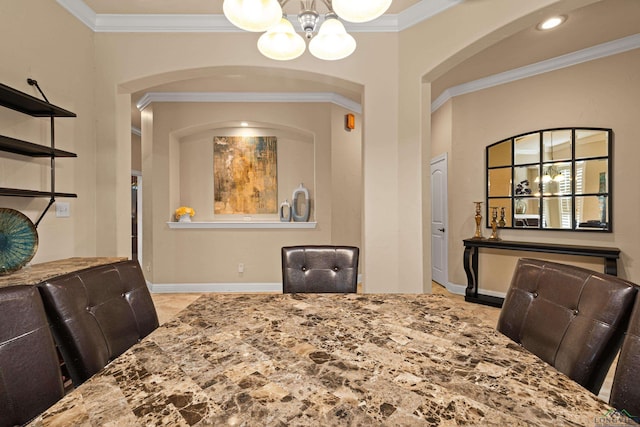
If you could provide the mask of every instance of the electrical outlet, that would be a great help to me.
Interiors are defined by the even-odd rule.
[[[70,217],[70,206],[68,202],[56,202],[55,205],[56,213],[56,217]]]
[[[239,263],[238,266],[238,273],[243,273],[244,271],[244,263]]]

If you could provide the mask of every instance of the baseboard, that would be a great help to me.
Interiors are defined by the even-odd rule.
[[[236,283],[152,283],[147,280],[147,286],[152,293],[244,293],[283,293],[283,287],[281,282],[243,283],[242,282]],[[359,273],[357,280],[360,285],[362,277]]]
[[[146,282],[151,293],[242,293],[282,293],[282,283],[156,283]]]
[[[448,291],[454,294],[459,295],[465,295],[466,289],[466,285],[461,285],[449,282],[445,286]],[[505,292],[494,291],[488,290],[479,289],[479,294],[501,298],[505,298],[506,294]]]
[[[447,282],[444,286],[450,293],[458,295],[465,295],[466,286],[464,285],[460,285],[449,282]]]

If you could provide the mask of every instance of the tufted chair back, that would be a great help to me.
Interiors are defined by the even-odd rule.
[[[116,357],[154,330],[158,325],[158,317],[138,262],[129,260],[95,267],[56,277],[38,285],[53,328],[55,337],[72,379],[75,385],[82,383]]]
[[[33,286],[13,286],[0,289],[0,427],[12,426],[25,424],[61,398],[64,394],[60,365],[41,299],[37,289]]]
[[[498,330],[597,395],[620,345],[636,294],[636,288],[633,284],[613,276],[569,265],[533,259],[519,259],[497,325]]]
[[[609,403],[620,411],[625,410],[635,417],[640,417],[640,383],[639,379],[640,375],[640,293],[638,293],[629,324],[628,330],[626,332],[617,364],[612,387],[610,394],[610,399]]]
[[[357,282],[359,251],[358,247],[346,246],[291,246],[282,248],[282,261],[283,293],[355,293],[357,289]]]

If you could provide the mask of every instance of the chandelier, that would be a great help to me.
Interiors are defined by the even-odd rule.
[[[341,20],[356,23],[367,22],[382,16],[393,0],[321,0],[328,10],[317,32],[320,15],[316,10],[316,0],[300,0],[301,8],[298,18],[302,31],[309,42],[309,50],[315,57],[325,60],[339,60],[347,57],[355,51],[356,41],[346,30]],[[229,21],[240,29],[253,32],[265,32],[260,37],[257,44],[259,51],[266,57],[276,60],[292,60],[303,54],[306,47],[305,39],[297,33],[283,11],[284,6],[289,0],[224,0],[223,7],[224,14]]]

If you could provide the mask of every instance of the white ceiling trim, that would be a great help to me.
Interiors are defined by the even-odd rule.
[[[61,6],[95,32],[245,32],[230,23],[223,15],[203,14],[97,14],[81,0],[56,0]],[[349,32],[396,32],[401,31],[438,14],[451,7],[465,0],[423,0],[408,8],[399,14],[392,15],[388,14],[368,23],[354,24],[345,22],[345,26]],[[294,25],[298,25],[296,16],[287,17]]]
[[[90,28],[95,31],[97,15],[94,11],[81,0],[57,0],[58,3],[79,20],[83,23]]]
[[[342,107],[355,113],[362,114],[362,108],[360,104],[336,93],[324,92],[278,93],[254,92],[147,92],[136,104],[137,108],[141,111],[150,104],[154,102],[240,102],[244,103],[255,102],[288,103],[331,103]]]
[[[640,34],[637,34],[584,49],[536,63],[465,83],[447,89],[434,100],[431,106],[431,112],[433,113],[453,97],[474,92],[553,71],[613,55],[640,48]]]
[[[451,7],[463,2],[465,0],[430,0],[426,1],[422,0],[408,8],[398,15],[399,19],[397,31],[402,31],[411,27],[421,22],[442,12]]]
[[[143,33],[162,32],[174,32],[178,33],[193,32],[240,32],[244,31],[231,24],[223,15],[208,15],[202,14],[186,15],[176,15],[158,14],[154,15],[146,14],[124,14],[120,15],[110,14],[100,14],[96,16],[95,26],[92,28],[96,32],[107,32],[111,33],[118,32]]]

